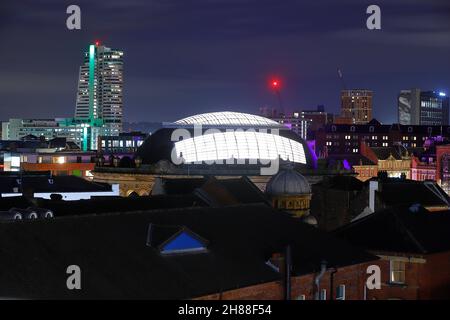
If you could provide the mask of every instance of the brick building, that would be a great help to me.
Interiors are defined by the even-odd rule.
[[[361,142],[365,142],[369,147],[392,147],[400,144],[407,148],[413,148],[422,147],[425,141],[430,137],[435,137],[439,136],[449,140],[450,136],[450,126],[405,125],[394,124],[388,125],[383,125],[374,119],[367,124],[360,125],[342,124],[330,124],[321,129],[316,132],[316,152],[318,156],[325,157],[329,155],[344,154],[356,154],[360,152],[360,148]]]
[[[448,299],[450,295],[450,237],[448,232],[450,225],[450,211],[431,212],[418,205],[394,207],[373,213],[337,230],[334,234],[342,239],[366,249],[380,257],[376,264],[381,268],[381,289],[367,291],[367,299]]]

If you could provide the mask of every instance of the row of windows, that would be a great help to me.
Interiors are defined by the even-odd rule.
[[[406,265],[405,261],[399,260],[390,260],[389,280],[390,284],[406,284]],[[346,285],[340,285],[336,287],[336,300],[346,300]],[[327,289],[321,289],[319,293],[319,300],[327,300]],[[306,300],[306,295],[302,294],[297,297],[297,300]]]
[[[345,300],[346,298],[346,294],[345,289],[346,289],[345,285],[340,285],[336,287],[336,300]],[[325,289],[321,289],[319,293],[319,299],[322,300],[327,300],[327,290]],[[297,300],[306,300],[306,295],[302,294],[297,297]]]
[[[369,129],[369,133],[373,133],[375,132],[375,128],[374,126],[370,126]],[[331,130],[333,132],[337,132],[337,127],[336,125],[332,125]],[[433,131],[433,127],[428,127],[427,130],[428,134],[431,134]],[[431,118],[441,119],[442,115],[442,113],[435,113],[440,115],[438,116],[434,116]],[[414,128],[412,127],[408,127],[407,132],[410,133],[414,132]],[[350,128],[350,132],[354,132],[356,131],[356,127],[355,126],[351,126]],[[425,111],[425,113],[423,112],[422,111],[422,115],[424,118],[426,114],[432,114],[429,112]],[[447,127],[447,132],[450,133],[450,126]],[[442,129],[440,128],[435,128],[435,129],[440,131]],[[441,125],[440,123],[438,124],[430,124],[433,125]]]
[[[109,141],[102,140],[101,143],[102,148],[111,147],[138,147],[142,145],[143,141],[141,140],[136,141],[130,140],[107,140]]]

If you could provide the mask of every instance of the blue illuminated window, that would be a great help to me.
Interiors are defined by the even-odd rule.
[[[164,245],[162,246],[161,251],[162,254],[180,253],[189,252],[201,252],[206,251],[206,245],[200,240],[189,232],[184,231],[179,234],[173,239],[169,241]]]
[[[207,250],[208,241],[199,236],[184,226],[167,226],[151,224],[149,226],[147,238],[147,246],[155,248],[163,255],[193,253],[199,253],[206,252]]]

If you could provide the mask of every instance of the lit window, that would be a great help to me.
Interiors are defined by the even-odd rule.
[[[397,283],[401,284],[405,283],[405,273],[406,265],[404,261],[396,260],[391,260],[390,263],[390,282],[393,283]]]
[[[345,300],[345,285],[340,285],[337,287],[336,294],[336,300]]]
[[[63,164],[67,161],[65,161],[65,157],[61,156],[57,157],[55,157],[53,158],[53,162],[59,164]]]

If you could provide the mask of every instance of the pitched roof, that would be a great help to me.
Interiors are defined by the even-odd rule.
[[[37,193],[51,193],[74,192],[92,192],[111,191],[111,186],[107,184],[89,181],[79,177],[73,176],[52,176],[48,173],[44,172],[39,172],[37,173],[4,173],[0,174],[0,193],[9,193],[20,192],[21,190],[30,189]]]
[[[204,178],[186,178],[182,179],[160,178],[155,185],[154,190],[157,190],[157,194],[179,195],[184,194],[191,194],[200,198],[206,203],[211,206],[218,206],[248,203],[252,203],[267,202],[267,198],[247,177],[243,176],[244,177],[225,179],[218,179],[214,177]]]
[[[380,211],[367,216],[334,231],[334,235],[367,250],[386,252],[421,254],[427,254],[448,251],[450,250],[450,234],[448,231],[450,228],[450,211],[430,212],[419,206],[397,206]]]
[[[69,201],[61,201],[38,199],[37,202],[40,207],[52,210],[56,217],[67,216],[78,216],[94,214],[102,214],[141,210],[163,209],[193,207],[201,207],[206,205],[201,199],[193,195],[159,195],[161,196],[139,197],[94,197],[88,200]]]
[[[360,191],[364,188],[365,183],[356,178],[352,176],[342,175],[334,175],[336,176],[327,177],[320,182],[313,185],[313,189],[316,187],[323,186],[327,188],[332,189],[352,191]]]
[[[435,183],[409,180],[395,179],[387,179],[382,182],[381,190],[377,194],[386,206],[406,205],[419,204],[425,207],[436,206],[448,206],[449,202],[449,196]]]
[[[285,214],[260,204],[215,208],[198,208],[145,211],[105,215],[96,215],[4,223],[0,223],[0,293],[0,297],[21,298],[137,298],[160,299],[186,299],[278,280],[281,276],[265,263],[273,253],[282,252],[287,244],[291,244],[293,256],[293,274],[303,274],[318,271],[322,260],[328,261],[330,266],[338,267],[375,259],[372,255],[363,252],[313,227],[291,218]],[[154,248],[148,246],[146,242],[149,224],[169,226],[184,226],[209,242],[207,252],[194,254],[162,255]],[[79,265],[82,273],[82,290],[67,290],[65,285],[67,277],[66,268],[70,265]]]

